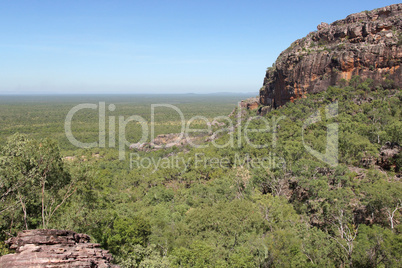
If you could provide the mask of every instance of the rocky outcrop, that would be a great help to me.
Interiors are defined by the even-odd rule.
[[[27,230],[19,233],[17,237],[10,238],[7,242],[11,249],[15,249],[17,253],[5,255],[0,257],[0,267],[53,267],[83,267],[92,268],[97,267],[101,268],[105,267],[117,267],[110,264],[113,256],[106,250],[100,249],[100,244],[89,243],[90,239],[89,235],[76,233],[71,231],[59,230]]]
[[[376,86],[380,84],[386,87],[402,87],[402,47],[402,3],[389,6],[350,15],[345,19],[336,21],[330,24],[322,23],[317,27],[317,31],[312,32],[305,37],[296,41],[287,49],[280,54],[274,65],[267,70],[263,85],[260,91],[260,100],[261,104],[277,108],[289,101],[302,97],[307,93],[316,93],[324,90],[331,85],[337,85],[351,79],[353,75],[358,75],[363,79],[372,78]]]
[[[376,164],[380,166],[384,169],[388,170],[392,169],[396,171],[396,172],[400,171],[401,167],[399,162],[397,161],[400,161],[401,146],[400,145],[396,143],[387,142],[381,147],[379,157]]]
[[[132,150],[143,151],[147,152],[176,147],[180,148],[186,146],[196,146],[204,142],[215,140],[218,136],[214,130],[219,130],[219,132],[225,131],[230,132],[234,132],[234,127],[230,127],[226,128],[226,123],[214,120],[212,121],[207,121],[206,123],[207,129],[201,127],[202,131],[194,135],[190,132],[185,131],[181,133],[177,133],[161,134],[154,139],[150,142],[141,143],[141,142],[130,144],[129,148]],[[241,107],[246,108],[252,110],[258,108],[258,98],[254,98],[254,100],[250,100],[242,101]],[[234,112],[228,116],[230,117]]]
[[[259,108],[260,103],[258,98],[251,98],[244,100],[240,102],[240,107],[244,108],[248,110],[254,110]]]
[[[152,142],[147,142],[143,143],[139,142],[138,143],[130,144],[129,148],[133,150],[134,149],[140,151],[147,151],[145,152],[152,151],[170,148],[174,146],[178,147],[182,147],[189,144],[190,143],[195,142],[196,138],[197,137],[190,137],[185,135],[181,133],[171,133],[167,134],[161,134],[156,137]]]

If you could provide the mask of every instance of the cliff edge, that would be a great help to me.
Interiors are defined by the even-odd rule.
[[[260,94],[260,103],[273,108],[279,107],[289,101],[302,97],[307,93],[316,93],[324,90],[331,85],[337,85],[351,79],[352,76],[357,75],[364,79],[370,78],[374,80],[374,85],[381,85],[385,87],[402,87],[402,71],[401,67],[402,61],[402,4],[396,4],[370,11],[365,11],[347,16],[345,19],[336,21],[330,24],[322,23],[317,26],[317,31],[309,33],[307,36],[292,43],[290,47],[281,53],[272,67],[268,68]]]

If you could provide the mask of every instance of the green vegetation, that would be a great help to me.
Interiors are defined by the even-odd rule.
[[[30,106],[30,121],[25,118],[28,112],[22,105],[10,103],[1,105],[5,140],[0,155],[0,235],[2,239],[25,228],[52,228],[67,229],[90,234],[93,239],[112,252],[122,267],[400,267],[402,251],[402,214],[401,153],[389,161],[389,168],[380,169],[375,162],[384,143],[402,143],[402,93],[399,89],[374,87],[372,81],[354,77],[342,87],[329,87],[326,91],[299,99],[261,117],[255,117],[255,111],[246,111],[240,129],[243,133],[249,128],[247,136],[234,133],[221,134],[214,143],[228,146],[221,148],[208,141],[206,148],[175,147],[164,150],[145,152],[135,151],[137,162],[129,160],[131,151],[126,152],[126,161],[119,160],[116,148],[73,149],[63,140],[64,130],[58,125],[73,104],[34,105]],[[328,124],[339,125],[339,165],[331,166],[317,159],[305,149],[305,145],[325,154]],[[235,102],[229,108],[228,101],[217,107],[217,101],[209,99],[199,105],[179,103],[187,119],[195,115],[203,115],[209,118],[229,113]],[[77,122],[82,121],[82,140],[89,134],[88,141],[96,140],[97,118],[89,112],[77,116]],[[179,132],[177,115],[165,112],[161,116],[159,133]],[[152,159],[156,161],[180,160],[178,165],[140,165],[138,159]],[[336,101],[339,107],[337,116],[328,118],[324,107]],[[137,106],[127,106],[112,115],[126,115],[139,114]],[[302,137],[303,123],[318,110],[321,120],[306,127]],[[75,157],[63,162],[56,144],[44,137],[44,132],[61,144],[61,155]],[[10,135],[17,131],[31,134],[27,135]],[[6,253],[4,246],[0,244],[0,254]],[[177,128],[161,123],[169,121]],[[41,118],[46,113],[51,120]],[[263,149],[254,145],[269,145]],[[149,114],[149,108],[141,108]],[[272,122],[277,122],[275,129]]]
[[[402,33],[399,33],[398,36],[398,40],[397,44],[398,46],[402,45]]]
[[[187,94],[181,95],[81,95],[71,96],[67,95],[41,96],[0,96],[0,143],[4,144],[7,138],[15,133],[26,134],[35,139],[46,137],[56,140],[63,151],[76,149],[66,138],[64,127],[64,122],[68,112],[76,105],[85,103],[98,104],[105,101],[106,109],[106,123],[109,116],[116,116],[116,126],[118,122],[118,116],[128,117],[137,114],[150,123],[151,111],[151,104],[171,104],[179,108],[184,114],[187,120],[196,115],[204,116],[210,120],[215,116],[230,114],[237,102],[249,96],[230,94],[202,95]],[[98,140],[99,125],[98,127],[99,110],[84,109],[75,114],[73,118],[72,130],[75,137],[82,142],[92,142]],[[160,107],[155,109],[155,135],[169,133],[180,133],[180,117],[177,112],[169,108]],[[128,124],[126,130],[127,140],[134,143],[140,139],[141,130],[138,125]],[[108,111],[108,104],[114,104],[116,107],[115,111]],[[194,122],[194,128],[200,127],[200,123]]]

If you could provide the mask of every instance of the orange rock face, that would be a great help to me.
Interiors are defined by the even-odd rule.
[[[254,110],[258,109],[258,108],[260,104],[258,98],[250,98],[246,100],[245,100],[240,103],[240,106],[243,108],[245,108],[249,110]]]
[[[317,26],[317,31],[311,33],[304,38],[297,40],[287,49],[280,54],[274,65],[267,70],[263,85],[260,91],[260,103],[275,108],[295,99],[301,98],[307,93],[316,93],[324,90],[331,85],[338,85],[343,79],[350,80],[354,75],[358,75],[363,79],[370,78],[374,80],[375,85],[385,84],[384,80],[393,81],[393,87],[402,87],[402,71],[400,67],[402,63],[402,4],[396,4],[374,10],[353,14],[342,20],[335,21],[331,24],[322,23]]]

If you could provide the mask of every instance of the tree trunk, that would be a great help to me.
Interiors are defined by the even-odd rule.
[[[19,193],[19,197],[20,201],[24,214],[24,219],[25,229],[28,230],[27,221],[27,213],[25,204],[22,199],[21,195]]]
[[[45,181],[43,181],[42,184],[42,225],[43,229],[46,229],[45,219],[44,202],[45,186]]]

